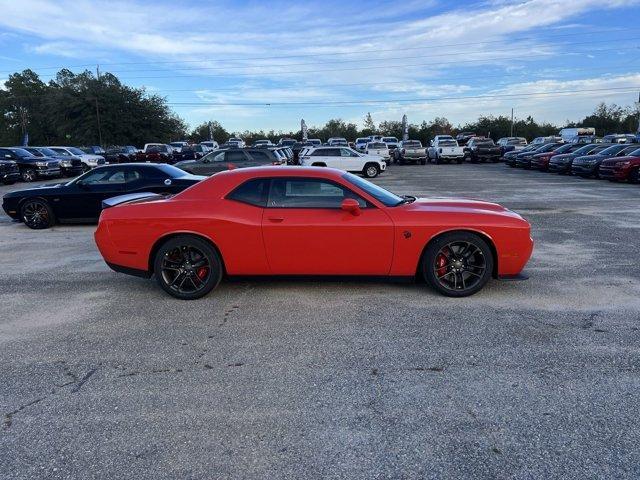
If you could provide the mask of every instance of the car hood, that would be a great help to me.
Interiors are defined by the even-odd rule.
[[[37,195],[52,194],[58,191],[66,185],[66,183],[56,183],[54,184],[44,184],[35,186],[25,189],[23,189],[7,193],[4,197],[7,198],[28,196],[33,195]]]
[[[508,210],[500,204],[472,199],[458,199],[436,198],[418,198],[414,202],[406,204],[407,209],[419,211],[439,211],[446,210],[450,211],[469,210],[481,211],[500,212],[507,212]]]
[[[614,165],[619,162],[636,161],[640,160],[640,157],[634,156],[622,156],[618,157],[608,157],[601,163],[604,165]]]

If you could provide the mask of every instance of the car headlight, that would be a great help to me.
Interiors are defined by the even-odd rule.
[[[628,161],[623,161],[621,162],[617,162],[616,165],[617,166],[619,167],[631,165],[629,164],[632,162]]]
[[[61,161],[59,162],[60,166],[65,167],[69,167],[71,166],[71,162],[69,161]]]

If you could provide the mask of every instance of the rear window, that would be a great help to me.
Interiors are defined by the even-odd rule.
[[[374,143],[370,143],[368,144],[368,148],[377,149],[386,149],[387,147],[386,143],[378,142]]]
[[[404,147],[421,147],[421,142],[417,141],[406,141],[402,143]]]

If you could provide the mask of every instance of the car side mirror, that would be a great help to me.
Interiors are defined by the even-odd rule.
[[[352,198],[347,198],[342,201],[341,205],[341,209],[352,214],[352,215],[356,216],[360,215],[361,211],[360,210],[360,206],[357,200]]]

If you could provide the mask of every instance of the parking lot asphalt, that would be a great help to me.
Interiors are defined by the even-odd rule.
[[[0,219],[0,379],[0,477],[10,479],[58,478],[181,479],[246,478],[636,478],[640,475],[640,276],[638,251],[640,228],[640,187],[511,169],[501,165],[391,166],[376,182],[400,194],[471,197],[500,202],[529,219],[536,244],[525,282],[492,281],[480,294],[464,299],[442,298],[422,284],[399,284],[368,280],[333,281],[247,280],[223,281],[218,290],[198,301],[185,302],[168,297],[154,282],[114,273],[103,262],[93,242],[94,226],[62,226],[35,232],[3,215]],[[24,186],[0,187],[0,193]]]

